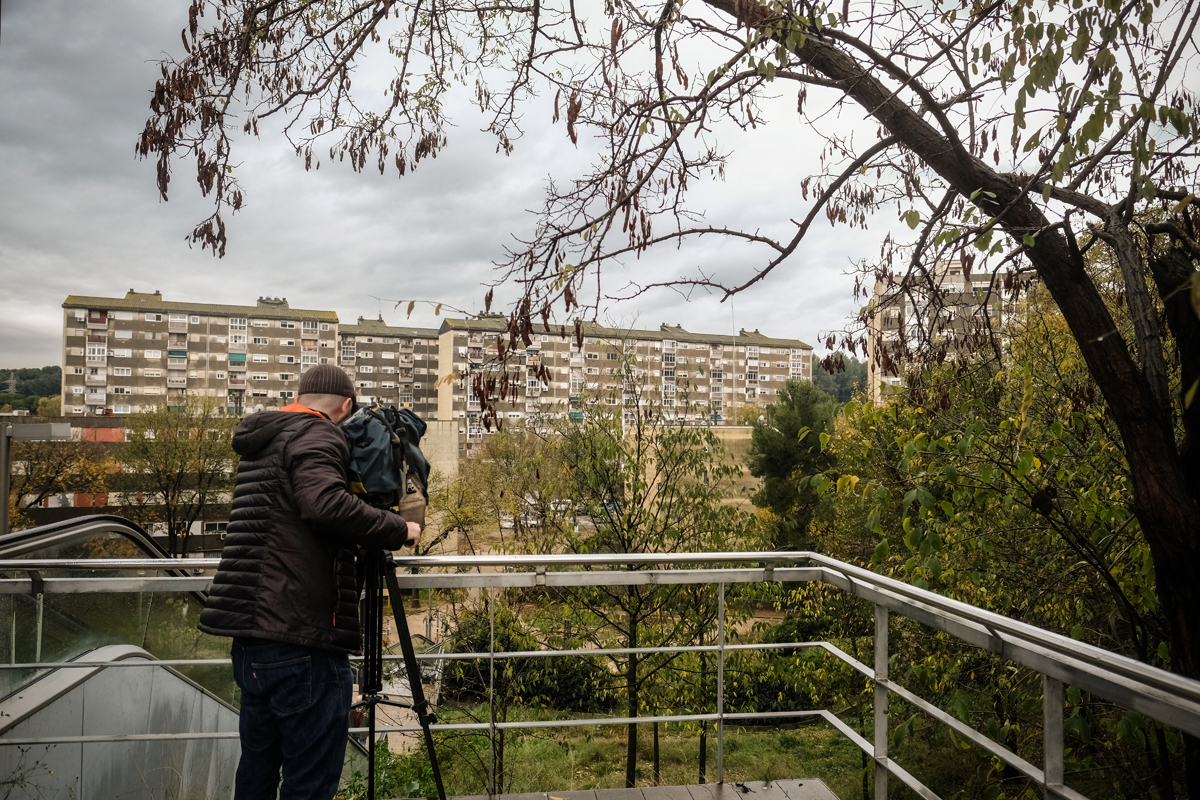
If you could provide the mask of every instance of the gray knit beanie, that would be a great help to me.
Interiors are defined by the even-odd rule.
[[[324,364],[311,367],[301,378],[298,391],[298,395],[313,394],[323,394],[348,397],[357,402],[352,380],[341,368],[331,364]]]

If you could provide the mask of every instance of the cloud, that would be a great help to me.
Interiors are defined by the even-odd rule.
[[[185,301],[250,304],[260,295],[287,296],[293,307],[334,309],[345,321],[382,312],[389,322],[405,323],[402,313],[383,300],[423,299],[479,310],[485,283],[497,277],[492,265],[516,237],[529,236],[550,174],[567,181],[597,156],[570,144],[561,125],[550,127],[550,98],[535,99],[526,113],[526,133],[511,156],[497,155],[494,138],[478,130],[484,122],[460,94],[453,99],[455,122],[448,148],[402,179],[369,170],[361,175],[324,157],[320,170],[309,172],[274,131],[237,142],[248,206],[228,220],[229,254],[222,260],[185,243],[193,225],[211,213],[186,162],[175,165],[169,202],[159,201],[154,164],[134,159],[134,143],[145,122],[161,53],[179,49],[179,31],[187,23],[184,4],[129,0],[84,5],[60,0],[8,0],[0,51],[0,226],[0,367],[53,365],[61,360],[61,303],[68,294],[120,296],[131,287]],[[609,308],[613,318],[634,318],[651,328],[668,321],[704,333],[746,327],[815,344],[818,331],[840,328],[853,309],[851,279],[841,274],[869,237],[824,226],[778,273],[728,303],[694,292],[690,301],[666,289]],[[770,106],[779,121],[749,134],[719,131],[734,150],[725,179],[696,186],[690,205],[707,212],[714,225],[733,225],[786,238],[808,206],[798,192],[812,150],[792,120],[794,101],[782,98]],[[635,276],[641,282],[706,271],[728,280],[745,279],[768,258],[764,248],[707,238],[679,249],[661,248],[610,269],[611,290]],[[376,55],[355,84],[387,74],[392,64]],[[438,325],[431,308],[421,306],[409,324]]]

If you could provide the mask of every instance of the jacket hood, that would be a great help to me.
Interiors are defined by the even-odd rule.
[[[237,427],[232,440],[232,448],[240,456],[250,456],[266,447],[281,431],[297,421],[297,417],[307,417],[311,415],[280,411],[263,411],[244,418]]]

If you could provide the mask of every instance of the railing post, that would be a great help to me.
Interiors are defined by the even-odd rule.
[[[1063,683],[1059,680],[1043,674],[1043,717],[1044,761],[1043,765],[1044,797],[1049,798],[1060,796],[1057,789],[1063,785],[1064,776],[1063,757]]]
[[[723,783],[724,731],[724,679],[725,657],[725,583],[721,582],[719,586],[718,627],[717,697],[717,752],[716,773],[717,783]]]
[[[489,796],[499,795],[497,788],[497,770],[496,713],[494,688],[495,666],[495,610],[494,587],[488,586],[488,598],[490,625],[489,648],[489,721],[490,739]]]
[[[44,596],[44,592],[38,592],[36,596],[36,630],[35,653],[34,661],[40,663],[42,650],[43,628]]]
[[[888,687],[888,611],[883,605],[875,604],[874,665],[874,792],[875,800],[888,800],[888,771],[887,767],[889,730]]]

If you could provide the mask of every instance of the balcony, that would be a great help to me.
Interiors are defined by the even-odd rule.
[[[167,388],[183,389],[187,388],[187,377],[168,376],[166,379]]]
[[[247,368],[246,361],[231,361],[228,362],[228,368],[230,372],[245,372]],[[233,377],[231,373],[230,377]]]
[[[99,386],[103,387],[107,382],[107,376],[104,374],[93,375],[89,374],[85,376],[85,385],[92,386]]]
[[[92,406],[102,406],[106,405],[106,394],[103,392],[85,392],[84,397],[85,405]]]
[[[168,322],[168,333],[181,333],[186,334],[188,331],[188,321],[186,318],[182,320],[170,319]]]
[[[487,596],[476,620],[485,632],[495,589],[506,588],[554,597],[594,587],[642,588],[690,585],[713,610],[708,629],[693,639],[656,646],[615,646],[604,655],[652,658],[667,654],[704,658],[709,665],[707,699],[653,716],[564,714],[538,717],[538,721],[471,722],[443,714],[434,731],[480,737],[477,793],[502,794],[494,766],[504,741],[521,730],[540,737],[555,729],[625,727],[633,723],[702,726],[710,732],[710,787],[636,789],[627,800],[682,798],[724,800],[795,800],[830,796],[799,793],[795,774],[765,783],[737,781],[739,730],[750,725],[770,735],[777,723],[807,722],[844,747],[794,751],[793,769],[803,778],[807,759],[834,758],[836,749],[850,753],[845,768],[857,775],[860,757],[879,799],[901,786],[926,799],[938,797],[896,759],[900,736],[887,735],[917,713],[935,732],[927,741],[959,744],[946,750],[948,760],[964,745],[994,760],[1050,798],[1080,800],[1086,796],[1064,783],[1064,695],[1068,686],[1086,694],[1096,706],[1131,709],[1180,732],[1200,736],[1200,683],[815,553],[745,553],[481,555],[477,557],[397,558],[397,585],[406,596],[409,590],[471,590]],[[10,617],[12,648],[0,664],[0,694],[47,700],[6,705],[7,717],[0,721],[0,764],[16,764],[19,749],[42,748],[56,763],[48,768],[46,796],[67,796],[50,777],[67,787],[107,780],[110,790],[172,766],[165,760],[173,750],[194,771],[178,773],[187,787],[210,780],[209,769],[231,770],[236,760],[236,722],[226,640],[158,638],[149,652],[118,637],[178,622],[180,605],[186,619],[195,619],[218,558],[47,559],[35,546],[41,535],[44,554],[63,541],[85,542],[85,533],[127,544],[140,529],[110,516],[80,520],[77,535],[60,524],[0,538],[0,605]],[[888,639],[927,629],[979,656],[990,651],[1011,675],[1028,675],[1043,689],[1043,708],[1026,715],[1037,740],[1035,763],[909,689]],[[863,608],[862,661],[830,642],[741,643],[726,612],[732,586],[776,583],[820,585]],[[741,659],[770,650],[816,657],[825,680],[859,681],[868,712],[814,707],[806,692],[791,710],[739,712],[726,678]],[[494,639],[455,657],[480,663],[484,680],[551,656],[593,658],[599,651],[585,648],[508,651]],[[176,709],[205,708],[147,722],[151,683]],[[422,681],[434,688],[446,659],[437,650],[418,654]],[[73,720],[50,733],[37,717],[60,699],[60,717]],[[416,724],[394,722],[375,727],[377,733],[416,734]],[[575,800],[618,800],[615,794],[579,793]],[[84,728],[82,720],[96,716],[107,724]],[[44,619],[47,625],[17,625],[18,620]],[[444,764],[459,751],[437,750]],[[75,692],[54,693],[42,680]],[[560,795],[566,790],[546,785],[543,792]],[[129,734],[153,744],[130,744]],[[1097,727],[1092,736],[1117,735]],[[227,789],[199,796],[229,796]],[[175,601],[154,603],[155,594]],[[79,758],[80,747],[95,757]]]
[[[232,374],[228,376],[228,387],[231,389],[246,389],[247,381],[244,376],[236,376]]]
[[[318,328],[314,327],[313,328],[303,327],[301,331],[301,338],[304,340],[317,340],[319,336],[319,332]]]
[[[89,315],[86,321],[86,327],[90,330],[107,330],[108,324],[107,316],[97,316]]]

